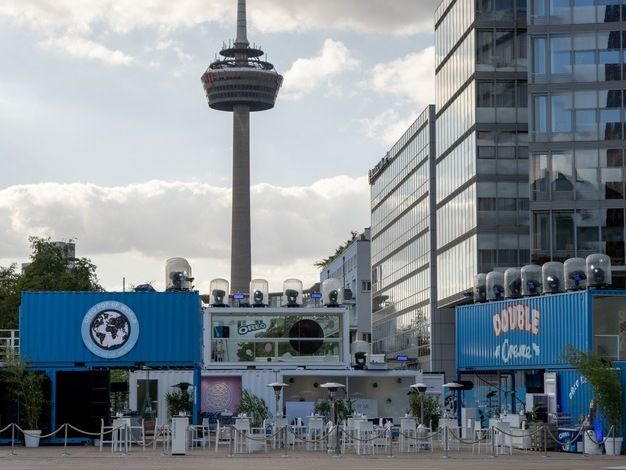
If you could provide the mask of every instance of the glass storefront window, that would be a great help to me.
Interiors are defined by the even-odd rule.
[[[604,252],[611,257],[612,264],[617,265],[624,265],[624,208],[609,208],[611,209],[601,210],[602,224],[602,239],[605,248]]]
[[[212,340],[211,361],[216,362],[255,362],[259,361],[270,362],[342,362],[343,317],[338,314],[274,314],[256,315],[234,314],[212,314]]]

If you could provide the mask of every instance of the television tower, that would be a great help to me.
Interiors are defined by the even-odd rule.
[[[283,77],[277,72],[272,64],[259,58],[263,55],[263,51],[255,46],[250,47],[247,37],[246,14],[246,0],[238,0],[237,21],[237,35],[233,44],[224,45],[220,53],[222,57],[211,64],[201,78],[210,108],[233,113],[233,176],[232,199],[231,264],[231,292],[248,293],[251,276],[250,186],[250,112],[267,110],[273,108]]]

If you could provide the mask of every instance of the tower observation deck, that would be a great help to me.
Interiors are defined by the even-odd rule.
[[[223,48],[220,52],[221,58],[211,64],[201,78],[209,106],[216,110],[233,112],[233,178],[232,201],[231,262],[231,292],[248,292],[251,277],[250,183],[250,137],[249,119],[250,112],[267,110],[273,108],[283,78],[269,62],[259,59],[264,53],[260,48],[250,47],[247,37],[246,14],[246,0],[238,0],[237,21],[237,36],[233,44]]]

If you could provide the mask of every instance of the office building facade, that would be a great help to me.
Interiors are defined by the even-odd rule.
[[[439,307],[451,307],[463,301],[463,292],[471,288],[475,273],[525,264],[529,261],[529,242],[527,120],[527,61],[526,0],[444,0],[435,11],[436,98],[437,160],[436,168],[437,188],[437,294]]]
[[[626,140],[624,125],[624,101],[626,97],[626,70],[624,58],[626,43],[626,6],[619,0],[578,0],[572,1],[534,0],[529,4],[528,29],[531,58],[528,73],[531,116],[529,125],[531,238],[531,255],[534,262],[539,263],[551,260],[561,261],[574,256],[582,257],[599,252],[610,255],[613,267],[613,286],[624,288],[625,160]]]
[[[371,342],[371,270],[370,229],[366,228],[362,233],[356,235],[352,241],[326,264],[320,273],[320,284],[327,279],[332,278],[338,279],[344,288],[351,292],[351,299],[346,299],[344,305],[348,311],[350,338],[351,343],[356,340]]]
[[[369,173],[371,196],[372,317],[372,353],[385,353],[389,360],[400,356],[408,356],[408,366],[429,371],[442,369],[436,362],[437,352],[432,350],[433,336],[437,332],[436,317],[433,313],[435,306],[435,284],[436,260],[433,249],[435,240],[434,180],[435,134],[435,107],[429,105],[385,156]]]

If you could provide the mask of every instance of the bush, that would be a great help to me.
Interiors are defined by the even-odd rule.
[[[28,362],[12,354],[7,354],[6,365],[6,381],[9,386],[9,392],[14,399],[19,403],[23,414],[22,420],[25,427],[30,430],[35,430],[39,429],[39,423],[45,402],[43,386],[45,381],[43,372],[27,370]]]

